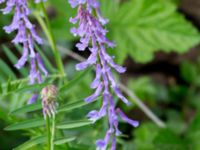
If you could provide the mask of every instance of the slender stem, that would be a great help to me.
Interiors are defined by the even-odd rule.
[[[52,30],[46,10],[43,2],[40,3],[42,11],[44,16],[45,22],[43,20],[40,15],[37,14],[35,15],[37,19],[44,31],[46,35],[51,47],[53,51],[53,53],[56,63],[57,66],[60,74],[63,75],[65,75],[64,67],[62,61],[61,57],[57,48],[54,36]]]
[[[50,123],[50,119],[48,115],[46,118],[46,122],[47,136],[47,150],[51,150],[51,134]]]
[[[55,130],[55,113],[52,117],[52,124],[51,137],[51,150],[54,150],[54,144]]]

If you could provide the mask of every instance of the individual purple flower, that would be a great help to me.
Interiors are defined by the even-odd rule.
[[[119,117],[124,121],[128,123],[134,127],[136,127],[140,124],[137,121],[129,119],[119,108],[115,109],[115,103],[112,94],[113,93],[123,102],[128,105],[129,103],[127,99],[123,95],[119,88],[117,83],[113,76],[112,69],[116,70],[119,73],[124,73],[127,69],[121,66],[120,66],[114,62],[114,58],[109,55],[106,51],[106,47],[114,48],[115,44],[107,39],[106,36],[107,30],[103,27],[108,21],[101,16],[100,11],[100,5],[98,0],[69,0],[69,2],[73,8],[78,6],[78,12],[76,17],[70,18],[70,22],[74,24],[78,23],[79,24],[77,28],[71,28],[71,33],[75,36],[79,36],[81,41],[75,45],[80,51],[84,51],[87,47],[91,53],[87,60],[80,63],[76,65],[76,70],[83,70],[90,66],[94,65],[96,69],[96,74],[95,78],[91,84],[90,87],[96,91],[89,97],[85,98],[85,102],[90,103],[96,100],[97,96],[103,95],[103,102],[101,107],[99,111],[95,110],[90,111],[87,116],[90,121],[95,122],[103,117],[107,115],[108,117],[108,123],[109,127],[107,131],[104,139],[97,140],[96,144],[97,150],[106,150],[111,142],[110,150],[116,150],[116,136],[122,135],[118,127],[118,123]],[[97,15],[97,18],[93,17]],[[93,16],[93,12],[95,13]]]
[[[35,103],[39,95],[37,94],[33,94],[31,98],[28,100],[27,104],[31,104]]]
[[[28,17],[30,13],[30,11],[28,7],[27,0],[10,0],[4,1],[6,0],[0,0],[0,3],[6,2],[6,4],[5,8],[0,10],[4,13],[2,14],[7,14],[14,10],[14,14],[12,22],[10,25],[4,27],[5,32],[8,33],[15,31],[18,33],[12,41],[15,44],[21,44],[23,48],[22,56],[21,57],[15,65],[16,69],[21,69],[26,63],[29,59],[30,61],[30,75],[29,73],[30,84],[38,83],[42,83],[42,72],[47,77],[48,73],[39,54],[34,49],[34,43],[41,44],[43,43],[42,39],[38,36],[35,30],[35,26],[29,21]],[[35,93],[31,98],[28,103],[31,103],[35,101],[36,97]],[[35,0],[36,4],[42,0]]]

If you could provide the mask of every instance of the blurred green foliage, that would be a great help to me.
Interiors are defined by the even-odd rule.
[[[118,139],[120,149],[127,150],[200,150],[200,145],[199,141],[200,135],[200,91],[200,58],[196,61],[185,61],[181,63],[179,72],[182,83],[175,82],[167,84],[159,83],[150,76],[128,77],[127,86],[162,119],[164,120],[167,125],[166,129],[161,129],[149,120],[134,104],[125,110],[127,114],[134,118],[136,117],[142,124],[136,129],[131,129],[128,125],[120,124],[120,128],[126,131],[127,135]],[[116,41],[117,47],[109,52],[116,56],[116,61],[122,64],[128,55],[134,60],[138,62],[146,63],[152,60],[156,51],[184,53],[200,42],[200,35],[197,30],[181,13],[177,12],[177,4],[181,1],[177,0],[131,0],[127,1],[107,0],[101,0],[102,14],[110,20],[106,27],[109,31],[108,35],[110,39]],[[19,46],[15,48],[4,47],[0,48],[6,57],[0,60],[1,69],[0,74],[0,127],[4,128],[8,125],[43,116],[41,110],[37,111],[20,114],[10,114],[10,112],[24,106],[32,94],[28,90],[39,92],[43,85],[30,87],[27,82],[28,69],[16,70],[10,65],[16,63],[17,59],[16,53],[21,52]],[[73,80],[68,83],[62,77],[56,76],[56,68],[54,67],[52,55],[48,46],[45,46],[41,49],[37,48],[40,52],[50,73],[50,78],[46,79],[47,84],[55,83],[59,88],[63,88],[61,82],[64,81],[64,87],[69,90],[60,93],[59,102],[60,107],[64,106],[68,103],[75,102],[82,99],[92,93],[89,87],[94,74],[90,71],[86,73],[77,73],[74,68],[76,61],[68,60],[65,65],[65,70],[68,76],[68,80]],[[60,43],[69,48],[68,42],[73,47],[75,39],[69,32],[71,26],[68,21],[71,16],[75,17],[76,11],[70,7],[67,1],[59,0],[48,0],[47,4],[52,27],[57,43]],[[93,150],[95,145],[95,140],[104,136],[107,125],[105,120],[101,120],[94,125],[68,130],[58,130],[56,137],[61,138],[66,136],[71,137],[76,137],[76,139],[61,145],[56,145],[56,150],[69,148],[74,150]],[[1,132],[0,140],[3,141],[0,149],[4,150],[8,150],[21,144],[27,140],[31,139],[28,143],[28,147],[33,144],[31,150],[42,149],[43,137],[45,131],[44,127],[40,127],[23,130],[10,132],[5,130]],[[58,124],[63,121],[68,121],[84,119],[89,110],[100,107],[100,102],[79,108],[62,113],[60,113],[57,119]],[[1,21],[0,26],[10,23],[10,17],[0,16]],[[6,35],[4,31],[0,30],[0,36],[1,40],[12,37]],[[62,53],[62,57],[67,58],[66,54]],[[23,144],[21,149],[24,149]]]
[[[152,60],[154,53],[159,50],[167,52],[173,51],[179,53],[183,53],[187,51],[192,47],[196,45],[200,42],[200,35],[196,28],[189,22],[185,18],[182,14],[177,12],[177,5],[178,1],[154,0],[131,0],[126,2],[122,2],[115,0],[108,0],[110,1],[101,0],[102,11],[103,15],[110,20],[107,26],[109,33],[109,39],[113,40],[116,43],[117,47],[109,52],[116,56],[116,61],[122,64],[129,54],[135,61],[144,63]],[[56,12],[57,17],[53,18],[51,23],[55,34],[58,40],[66,40],[73,39],[69,31],[70,27],[68,21],[70,17],[75,16],[75,11],[67,3],[61,0],[53,1],[48,2],[50,6],[54,6],[56,8]],[[65,5],[62,3],[66,3]]]

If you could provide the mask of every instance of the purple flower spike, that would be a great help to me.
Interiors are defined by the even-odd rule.
[[[136,127],[138,126],[138,122],[132,120],[125,116],[125,114],[119,110],[115,108],[115,105],[112,94],[113,93],[123,102],[128,105],[129,102],[124,96],[119,88],[117,83],[113,75],[112,70],[113,69],[120,73],[124,73],[127,69],[119,65],[114,62],[114,57],[111,57],[106,51],[106,47],[111,47],[111,48],[115,47],[115,44],[107,39],[106,34],[108,32],[103,26],[109,21],[101,16],[100,9],[100,5],[98,0],[69,0],[70,5],[74,8],[74,7],[78,7],[78,13],[76,17],[70,19],[70,23],[74,24],[78,23],[79,24],[77,28],[71,28],[71,33],[75,36],[79,36],[81,41],[75,45],[81,51],[88,49],[91,53],[88,59],[76,65],[76,70],[83,70],[90,66],[95,65],[96,73],[95,71],[96,77],[90,85],[91,89],[96,89],[94,93],[90,97],[85,98],[85,102],[89,103],[94,101],[98,96],[103,95],[103,103],[99,111],[95,110],[90,111],[87,116],[89,120],[91,120],[94,124],[98,120],[107,115],[108,119],[109,128],[104,139],[97,140],[96,144],[97,150],[106,150],[111,141],[111,150],[116,150],[116,136],[120,136],[121,132],[118,128],[118,118],[119,116],[126,122]],[[97,15],[97,18],[93,17]]]
[[[34,47],[34,42],[38,44],[42,44],[43,43],[42,39],[38,36],[35,30],[35,26],[29,21],[28,17],[31,11],[30,11],[28,7],[27,0],[10,0],[4,1],[6,0],[0,0],[0,3],[6,2],[6,7],[0,10],[4,13],[2,14],[7,14],[14,10],[14,14],[13,19],[11,24],[2,28],[4,29],[6,33],[10,33],[14,31],[17,31],[17,35],[15,37],[12,41],[15,44],[22,44],[23,46],[23,50],[21,58],[18,61],[15,65],[16,69],[21,69],[30,58],[30,65],[31,67],[29,76],[30,82],[30,84],[38,83],[42,83],[42,76],[41,71],[45,76],[49,75],[38,53],[35,52]],[[28,103],[32,103],[36,97],[35,93],[31,98]],[[38,3],[46,0],[35,0],[36,3]]]

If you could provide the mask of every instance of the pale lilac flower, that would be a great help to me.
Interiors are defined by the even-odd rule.
[[[106,51],[106,47],[114,48],[115,44],[107,39],[106,36],[107,30],[102,27],[109,21],[101,17],[100,10],[100,5],[98,0],[69,0],[69,2],[73,8],[78,6],[78,13],[76,17],[70,18],[70,22],[74,24],[78,23],[79,24],[77,28],[71,28],[71,33],[75,36],[79,36],[81,41],[75,45],[80,51],[84,51],[87,47],[91,53],[87,60],[80,63],[76,65],[76,70],[83,70],[90,66],[95,65],[96,67],[96,75],[93,81],[90,86],[92,89],[96,89],[94,93],[90,97],[85,98],[85,102],[89,103],[95,101],[98,96],[103,95],[103,102],[101,107],[99,111],[95,110],[90,111],[87,116],[90,121],[95,122],[103,117],[107,115],[108,119],[109,128],[106,133],[106,135],[104,139],[97,140],[96,145],[97,150],[107,150],[109,143],[112,143],[110,149],[112,150],[116,150],[116,136],[121,135],[121,131],[118,128],[118,121],[119,117],[124,121],[128,123],[134,127],[136,127],[140,124],[138,122],[130,119],[118,108],[116,110],[114,100],[112,95],[113,91],[119,99],[123,102],[128,105],[129,103],[127,99],[123,95],[119,88],[117,83],[112,73],[112,68],[119,73],[124,73],[127,69],[115,63],[113,59]],[[95,12],[97,18],[94,17],[93,12]]]
[[[14,14],[12,22],[10,25],[4,27],[5,32],[8,33],[15,31],[18,33],[12,41],[15,44],[21,44],[23,48],[22,56],[21,57],[15,65],[16,69],[21,69],[26,63],[29,59],[30,61],[30,75],[29,73],[30,84],[38,83],[42,83],[42,72],[47,77],[48,73],[39,54],[34,49],[34,43],[41,44],[43,43],[42,39],[38,36],[35,30],[35,26],[29,21],[28,17],[30,13],[30,11],[28,7],[27,0],[10,0],[4,1],[6,0],[0,0],[0,3],[6,2],[6,7],[0,10],[4,13],[2,14],[7,14],[11,12],[12,11],[14,11]],[[30,103],[34,102],[36,98],[36,94],[34,94],[31,98],[28,103]],[[35,0],[36,4],[42,0]]]
[[[33,94],[31,98],[28,100],[27,104],[31,104],[35,103],[39,95],[37,94]]]

